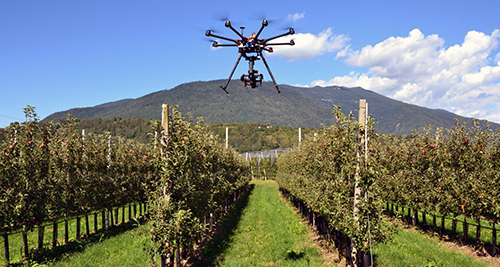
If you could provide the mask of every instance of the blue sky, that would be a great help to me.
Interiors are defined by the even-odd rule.
[[[278,83],[305,86],[359,86],[405,102],[427,107],[444,109],[463,115],[500,122],[500,20],[498,16],[500,1],[334,1],[149,1],[115,0],[98,1],[35,1],[0,1],[0,128],[14,121],[24,121],[23,107],[34,105],[41,119],[55,112],[77,107],[86,107],[127,98],[135,98],[164,89],[170,89],[182,83],[203,80],[226,79],[237,58],[236,50],[232,48],[213,49],[204,36],[204,30],[213,29],[220,35],[234,37],[217,18],[228,17],[235,27],[246,26],[246,32],[258,31],[263,16],[272,21],[260,36],[269,37],[281,33],[283,28],[293,26],[298,34],[293,37],[297,45],[293,47],[276,47],[274,54],[266,57]],[[243,60],[234,75],[236,79],[249,68]],[[257,62],[255,67],[269,79],[262,62]]]

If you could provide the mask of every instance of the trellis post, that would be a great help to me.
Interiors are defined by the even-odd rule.
[[[167,165],[167,154],[169,142],[169,108],[168,104],[163,104],[162,107],[162,111],[161,134],[161,158]],[[163,267],[167,266],[167,255],[163,255],[163,251],[160,256],[160,266]],[[166,190],[167,186],[163,183],[163,195],[166,196],[167,194]],[[169,261],[172,265],[173,267],[173,262]]]
[[[355,176],[354,193],[353,218],[357,226],[359,226],[359,203],[361,199],[361,189],[360,182],[361,178],[360,173],[362,157],[363,150],[365,150],[365,146],[366,118],[366,99],[360,99],[359,104],[359,115],[358,120],[360,127],[358,134],[358,149],[356,155],[356,162],[357,160]],[[353,266],[357,266],[357,242],[353,236],[351,239],[351,258]]]

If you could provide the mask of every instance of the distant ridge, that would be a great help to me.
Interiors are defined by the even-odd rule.
[[[368,110],[377,124],[376,128],[378,132],[398,135],[409,134],[415,129],[421,129],[426,126],[450,128],[455,124],[455,117],[468,122],[472,120],[446,111],[425,108],[392,99],[359,87],[351,88],[337,86],[305,88],[286,85],[279,85],[282,93],[278,94],[272,83],[265,82],[262,87],[254,89],[244,87],[239,80],[232,81],[228,89],[228,95],[218,87],[226,81],[217,79],[216,81],[200,81],[181,84],[169,90],[162,90],[134,99],[126,99],[85,108],[76,108],[54,113],[43,120],[47,121],[64,119],[67,113],[78,119],[90,119],[94,118],[111,119],[116,117],[129,118],[160,119],[161,111],[161,105],[165,103],[178,105],[180,111],[184,114],[191,113],[194,118],[203,117],[204,122],[214,124],[255,122],[280,126],[297,127],[321,127],[321,125],[331,125],[334,121],[331,108],[335,105],[342,105],[342,110],[346,115],[350,112],[357,115],[358,103],[359,99],[366,99],[369,105]],[[498,124],[493,124],[491,128],[498,128]]]

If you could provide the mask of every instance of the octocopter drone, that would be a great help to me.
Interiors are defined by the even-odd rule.
[[[293,28],[289,28],[288,32],[266,39],[259,39],[259,37],[264,28],[268,25],[268,20],[264,19],[261,27],[257,34],[254,33],[248,38],[242,34],[245,27],[239,27],[243,31],[240,33],[234,28],[229,20],[226,20],[225,27],[229,28],[238,35],[239,39],[233,39],[213,34],[211,30],[206,31],[205,35],[209,37],[213,37],[232,42],[231,44],[221,44],[217,41],[213,41],[212,47],[238,47],[238,51],[239,55],[235,65],[225,85],[219,87],[227,93],[227,87],[242,57],[249,62],[249,71],[241,76],[241,80],[245,85],[255,89],[258,85],[262,86],[263,79],[263,75],[258,73],[258,71],[253,68],[255,60],[259,60],[262,59],[272,79],[274,85],[280,94],[279,88],[273,76],[263,53],[264,50],[272,54],[273,48],[269,46],[284,45],[290,45],[292,46],[296,43],[292,40],[286,43],[271,43],[269,42],[281,37],[294,34],[295,32]]]

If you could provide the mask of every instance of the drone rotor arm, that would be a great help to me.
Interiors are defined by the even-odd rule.
[[[229,28],[234,32],[242,39],[244,39],[244,36],[234,28],[231,24],[229,20],[227,20],[225,26]]]
[[[296,33],[295,32],[293,28],[289,28],[291,29],[286,33],[279,35],[266,39],[264,43],[266,43],[272,40],[282,37],[289,35]]]
[[[238,44],[238,41],[237,40],[226,37],[225,37],[218,35],[214,34],[209,30],[208,29],[205,35],[209,37],[213,37],[221,39],[232,42],[236,44]]]
[[[292,46],[296,44],[292,41],[294,40],[289,41],[291,42],[283,43],[267,43],[266,46],[270,46],[283,45],[290,45]]]
[[[265,18],[262,23],[262,25],[260,29],[256,35],[255,39],[256,38],[257,39],[265,27],[268,26],[268,22]]]
[[[220,44],[216,42],[215,43],[213,46],[216,47],[236,47],[239,45],[235,44]]]

